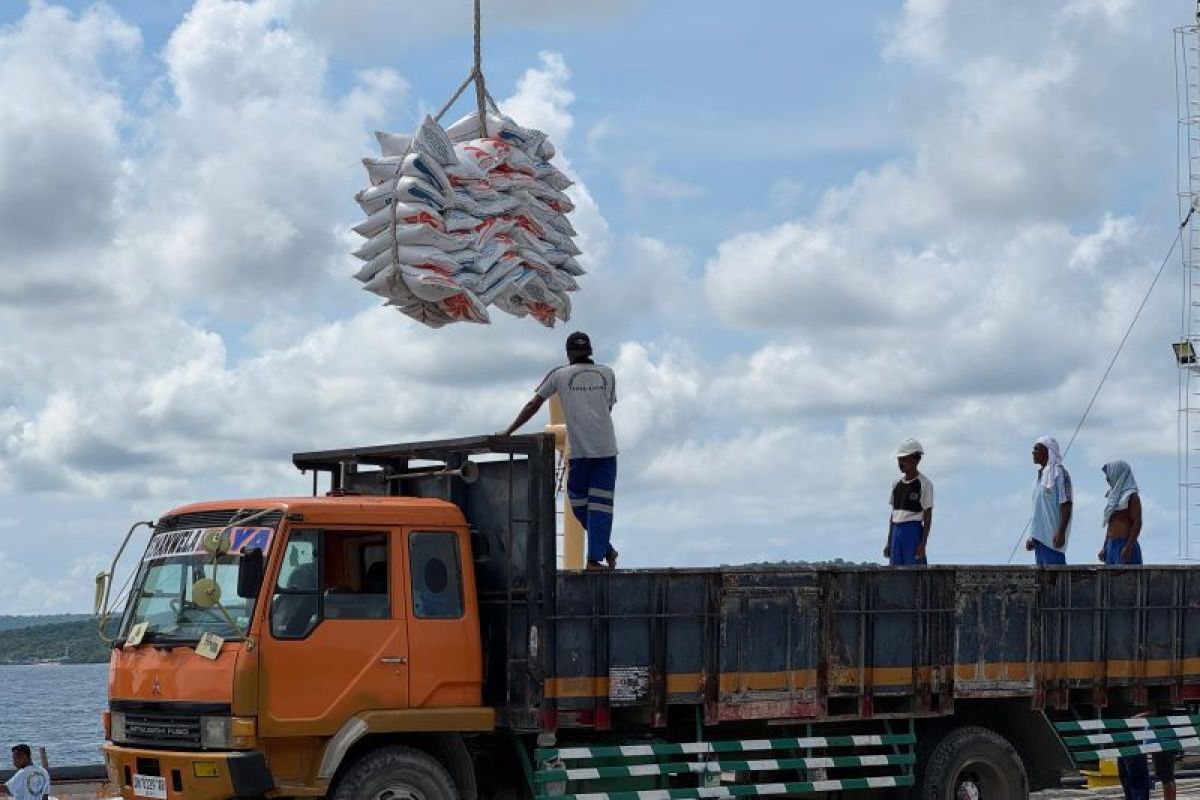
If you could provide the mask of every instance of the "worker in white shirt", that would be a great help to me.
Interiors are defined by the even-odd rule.
[[[50,785],[50,777],[44,768],[33,764],[30,747],[25,744],[18,744],[12,748],[12,762],[16,772],[5,784],[9,794],[16,800],[45,800],[49,797]]]

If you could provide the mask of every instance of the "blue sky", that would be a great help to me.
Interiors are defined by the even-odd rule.
[[[622,460],[615,539],[628,566],[686,566],[790,558],[878,559],[896,441],[913,434],[923,441],[937,494],[932,561],[1003,563],[1029,514],[1030,442],[1047,431],[1065,441],[1173,235],[1175,154],[1172,28],[1189,20],[1190,4],[1092,0],[986,8],[943,0],[841,4],[485,1],[485,67],[492,93],[518,121],[550,131],[575,178],[576,219],[589,268],[569,328],[547,331],[522,320],[432,332],[374,305],[350,278],[360,167],[376,128],[406,132],[458,84],[470,65],[467,3],[171,1],[0,5],[0,104],[13,111],[0,132],[0,436],[0,567],[25,579],[0,590],[0,613],[77,610],[88,604],[90,578],[130,523],[191,499],[306,490],[286,458],[294,450],[474,433],[503,428],[559,353],[566,329],[586,328],[619,375]],[[1157,562],[1176,559],[1175,372],[1167,346],[1179,331],[1179,269],[1165,276],[1068,462],[1079,494],[1070,560],[1090,563],[1099,543],[1103,461],[1120,456],[1132,462],[1147,502],[1146,553]]]

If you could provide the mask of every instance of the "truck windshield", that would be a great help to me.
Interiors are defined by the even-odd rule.
[[[143,641],[198,641],[203,634],[210,632],[227,639],[239,637],[248,625],[254,609],[254,599],[239,598],[236,592],[240,557],[226,554],[215,561],[207,554],[193,553],[143,562],[130,602],[130,610],[122,629],[121,638],[127,638],[132,627],[142,622],[149,623]],[[192,601],[192,586],[200,578],[215,578],[221,589],[221,602],[239,628],[233,627],[219,607],[203,608]]]

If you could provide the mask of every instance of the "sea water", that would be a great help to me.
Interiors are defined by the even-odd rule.
[[[2,665],[0,671],[0,769],[10,768],[8,757],[12,746],[19,743],[29,744],[36,755],[38,747],[45,747],[51,767],[102,764],[101,746],[103,742],[101,715],[107,703],[107,664],[48,664],[44,665]]]

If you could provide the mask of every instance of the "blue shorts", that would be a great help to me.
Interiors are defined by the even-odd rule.
[[[901,565],[922,565],[928,562],[923,558],[918,560],[916,552],[924,533],[923,524],[920,520],[892,524],[892,531],[889,563],[894,566]]]
[[[1034,552],[1036,564],[1040,566],[1047,565],[1066,565],[1065,553],[1057,550],[1045,544],[1039,540],[1034,539]]]
[[[1108,565],[1143,565],[1142,555],[1139,543],[1135,541],[1130,561],[1124,562],[1121,559],[1121,552],[1127,542],[1127,538],[1121,539],[1106,539],[1104,549],[1104,563]]]

